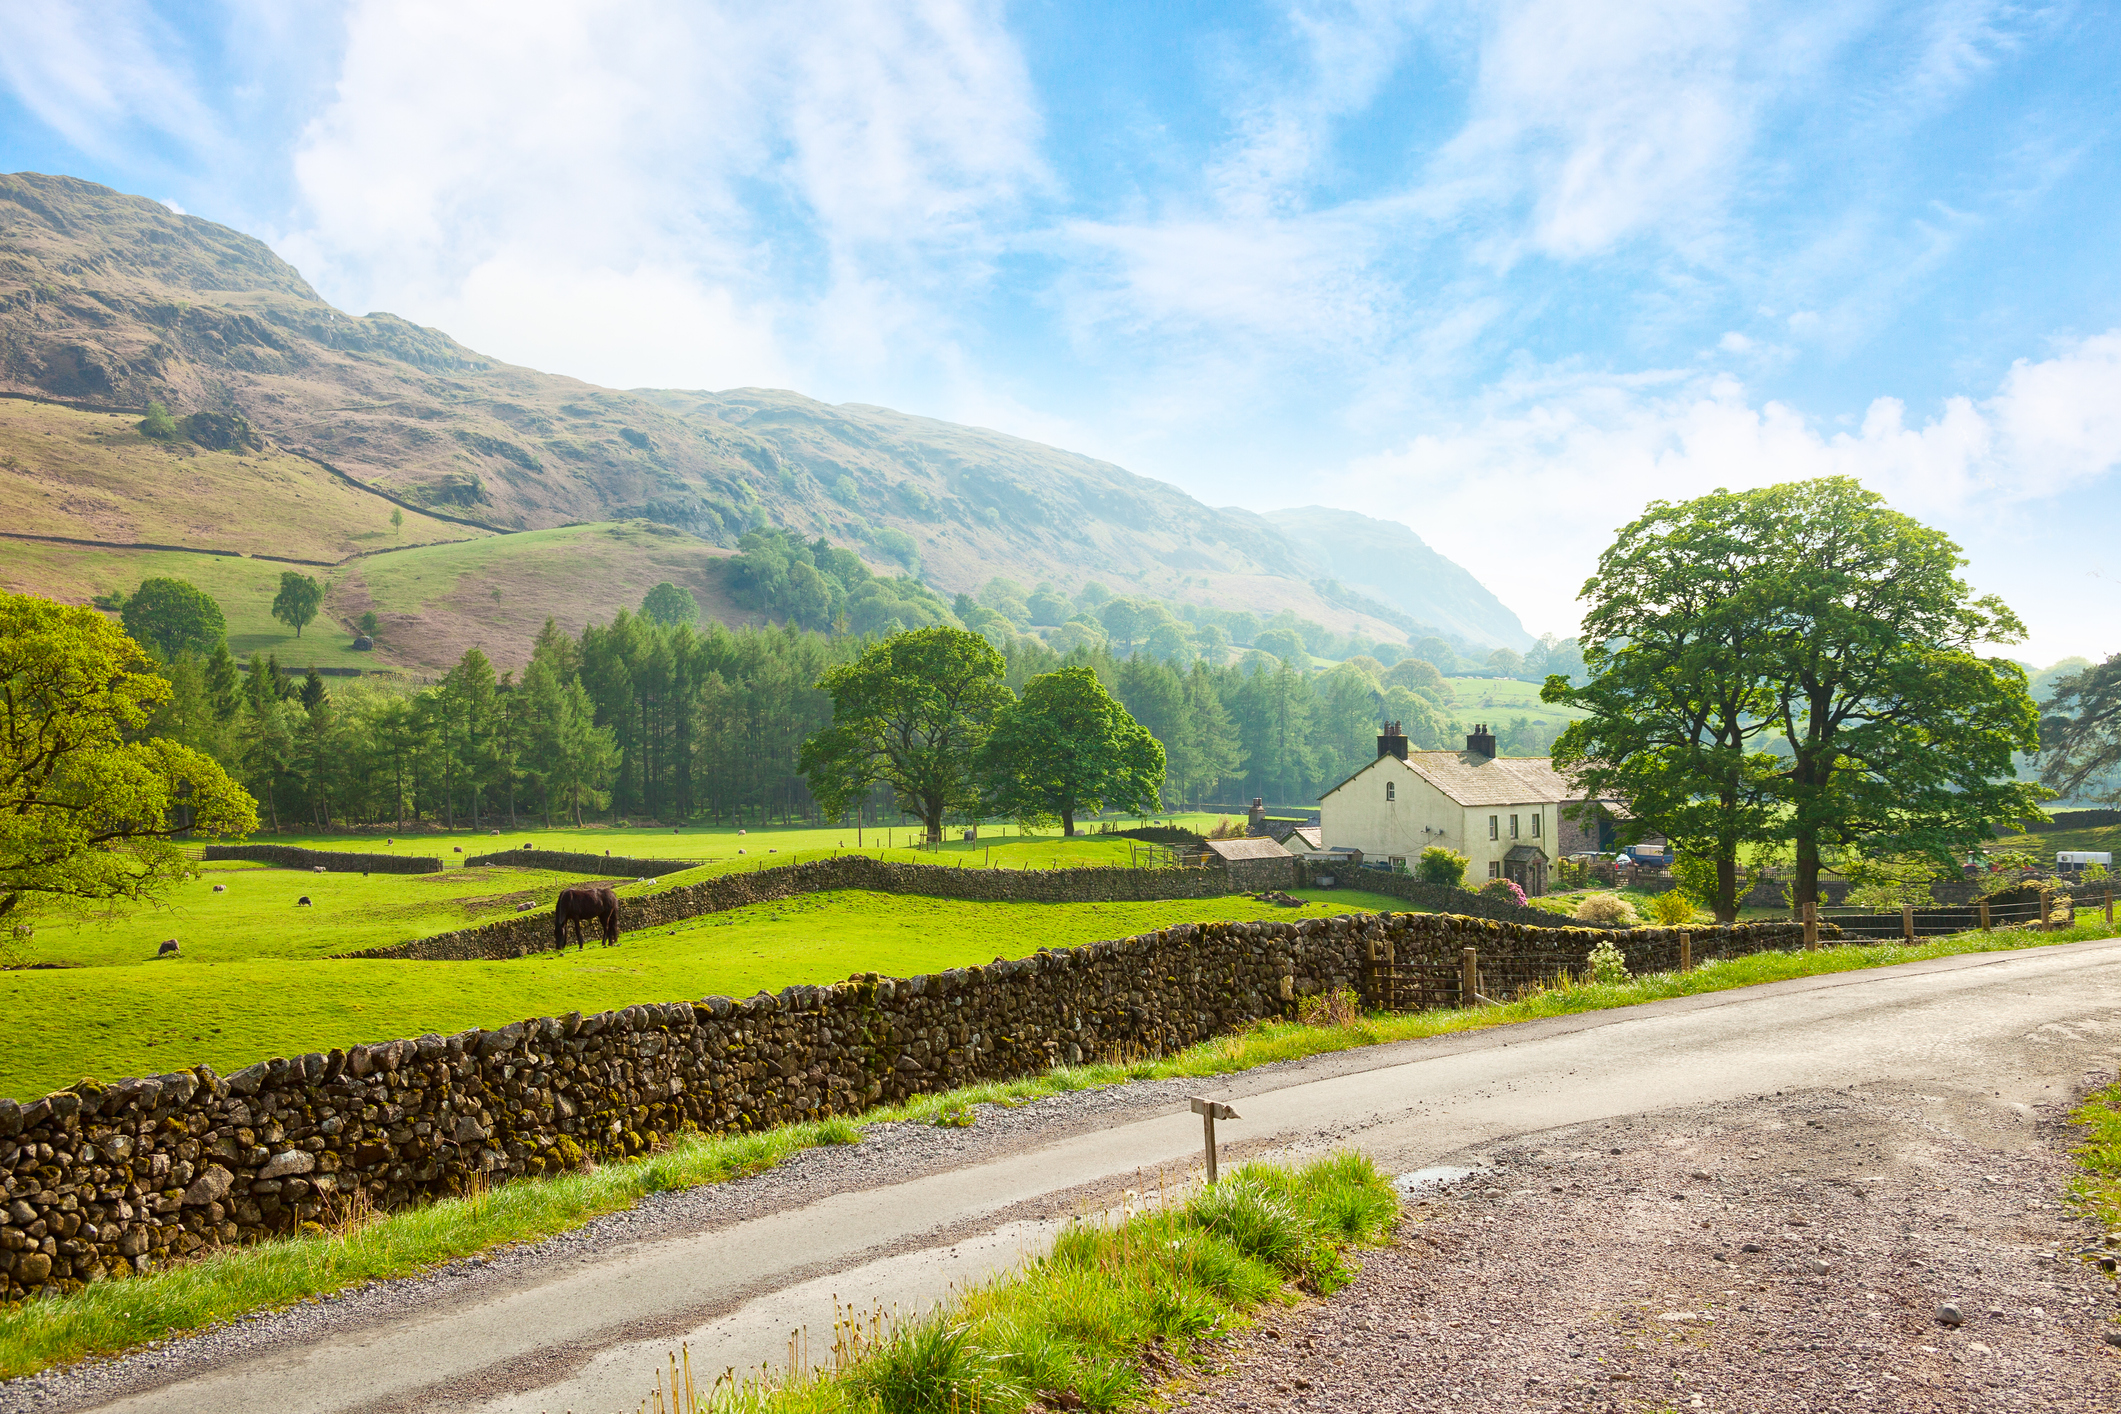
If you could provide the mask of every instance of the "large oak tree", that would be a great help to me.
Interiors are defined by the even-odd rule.
[[[1002,708],[983,753],[982,768],[988,785],[987,808],[991,813],[1028,821],[1058,820],[1072,837],[1076,818],[1108,807],[1145,813],[1158,810],[1166,763],[1164,747],[1103,687],[1093,669],[1076,665],[1029,679],[1019,700]]]
[[[890,787],[900,808],[924,821],[929,842],[940,842],[945,816],[977,807],[981,793],[976,761],[997,715],[1014,698],[1004,682],[1005,660],[984,638],[956,627],[936,626],[895,634],[871,646],[855,661],[827,671],[817,685],[832,700],[833,725],[803,742],[798,767],[827,814],[842,815],[878,782]]]

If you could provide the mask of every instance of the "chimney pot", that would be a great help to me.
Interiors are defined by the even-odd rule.
[[[1403,761],[1407,760],[1409,748],[1408,739],[1403,733],[1401,723],[1394,721],[1383,723],[1383,730],[1377,738],[1378,758],[1382,759],[1388,755]]]
[[[1496,740],[1485,723],[1478,723],[1474,731],[1466,736],[1466,753],[1493,759],[1497,753]]]

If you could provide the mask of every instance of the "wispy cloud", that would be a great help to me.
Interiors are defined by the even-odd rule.
[[[92,4],[71,0],[0,0],[0,80],[32,114],[83,152],[109,158],[145,137],[199,150],[219,146],[225,139],[215,112],[200,98],[198,79],[184,59],[185,47],[178,31],[141,0],[116,0]]]

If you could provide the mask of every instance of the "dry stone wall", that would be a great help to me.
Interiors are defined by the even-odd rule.
[[[0,1295],[11,1297],[151,1268],[216,1247],[250,1242],[324,1220],[358,1188],[378,1208],[399,1208],[487,1181],[566,1170],[589,1158],[638,1154],[678,1130],[741,1131],[858,1112],[878,1103],[1103,1057],[1166,1052],[1290,1012],[1307,993],[1374,986],[1380,957],[1454,964],[1461,946],[1479,947],[1487,988],[1550,975],[1553,957],[1581,957],[1598,938],[1616,938],[1637,967],[1665,966],[1678,948],[1674,929],[1619,934],[1526,928],[1479,919],[1403,914],[1189,926],[905,980],[865,975],[837,985],[526,1020],[495,1029],[401,1039],[261,1062],[224,1078],[204,1067],[104,1086],[89,1080],[26,1105],[0,1099]],[[1794,929],[1773,925],[1696,931],[1696,958],[1794,945]]]
[[[641,859],[589,853],[524,848],[466,857],[464,867],[502,866],[525,867],[619,878],[648,878],[699,867],[700,861],[672,859]]]
[[[258,862],[280,867],[306,869],[321,868],[328,872],[419,874],[442,871],[443,864],[440,858],[317,850],[281,845],[209,845],[204,846],[204,860]]]
[[[977,869],[889,862],[853,855],[724,874],[643,897],[621,899],[621,932],[662,926],[707,914],[826,890],[859,889],[983,902],[1140,902],[1218,897],[1235,891],[1232,881],[1223,869],[1173,868],[1139,869],[1089,867],[1054,870]],[[433,960],[492,960],[518,957],[551,948],[554,932],[550,909],[393,945],[343,955],[352,957]]]

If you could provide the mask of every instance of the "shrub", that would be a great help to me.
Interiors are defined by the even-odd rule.
[[[1606,926],[1634,926],[1641,921],[1631,903],[1617,893],[1595,893],[1586,896],[1576,908],[1574,917],[1580,921]]]
[[[1651,900],[1649,906],[1652,917],[1662,926],[1676,926],[1690,922],[1695,918],[1696,908],[1694,901],[1679,889],[1672,889],[1657,895]]]
[[[1470,861],[1469,857],[1438,844],[1424,849],[1419,859],[1416,872],[1423,881],[1448,887],[1460,886]]]
[[[1601,939],[1588,955],[1586,966],[1593,982],[1600,985],[1614,985],[1628,981],[1631,976],[1623,955],[1611,937]]]
[[[1478,891],[1481,895],[1506,901],[1519,906],[1526,906],[1526,897],[1522,889],[1515,881],[1499,877],[1486,881]]]
[[[177,420],[172,417],[165,405],[158,401],[148,403],[147,414],[136,426],[143,435],[151,439],[162,441],[175,441],[181,438],[182,432]]]

